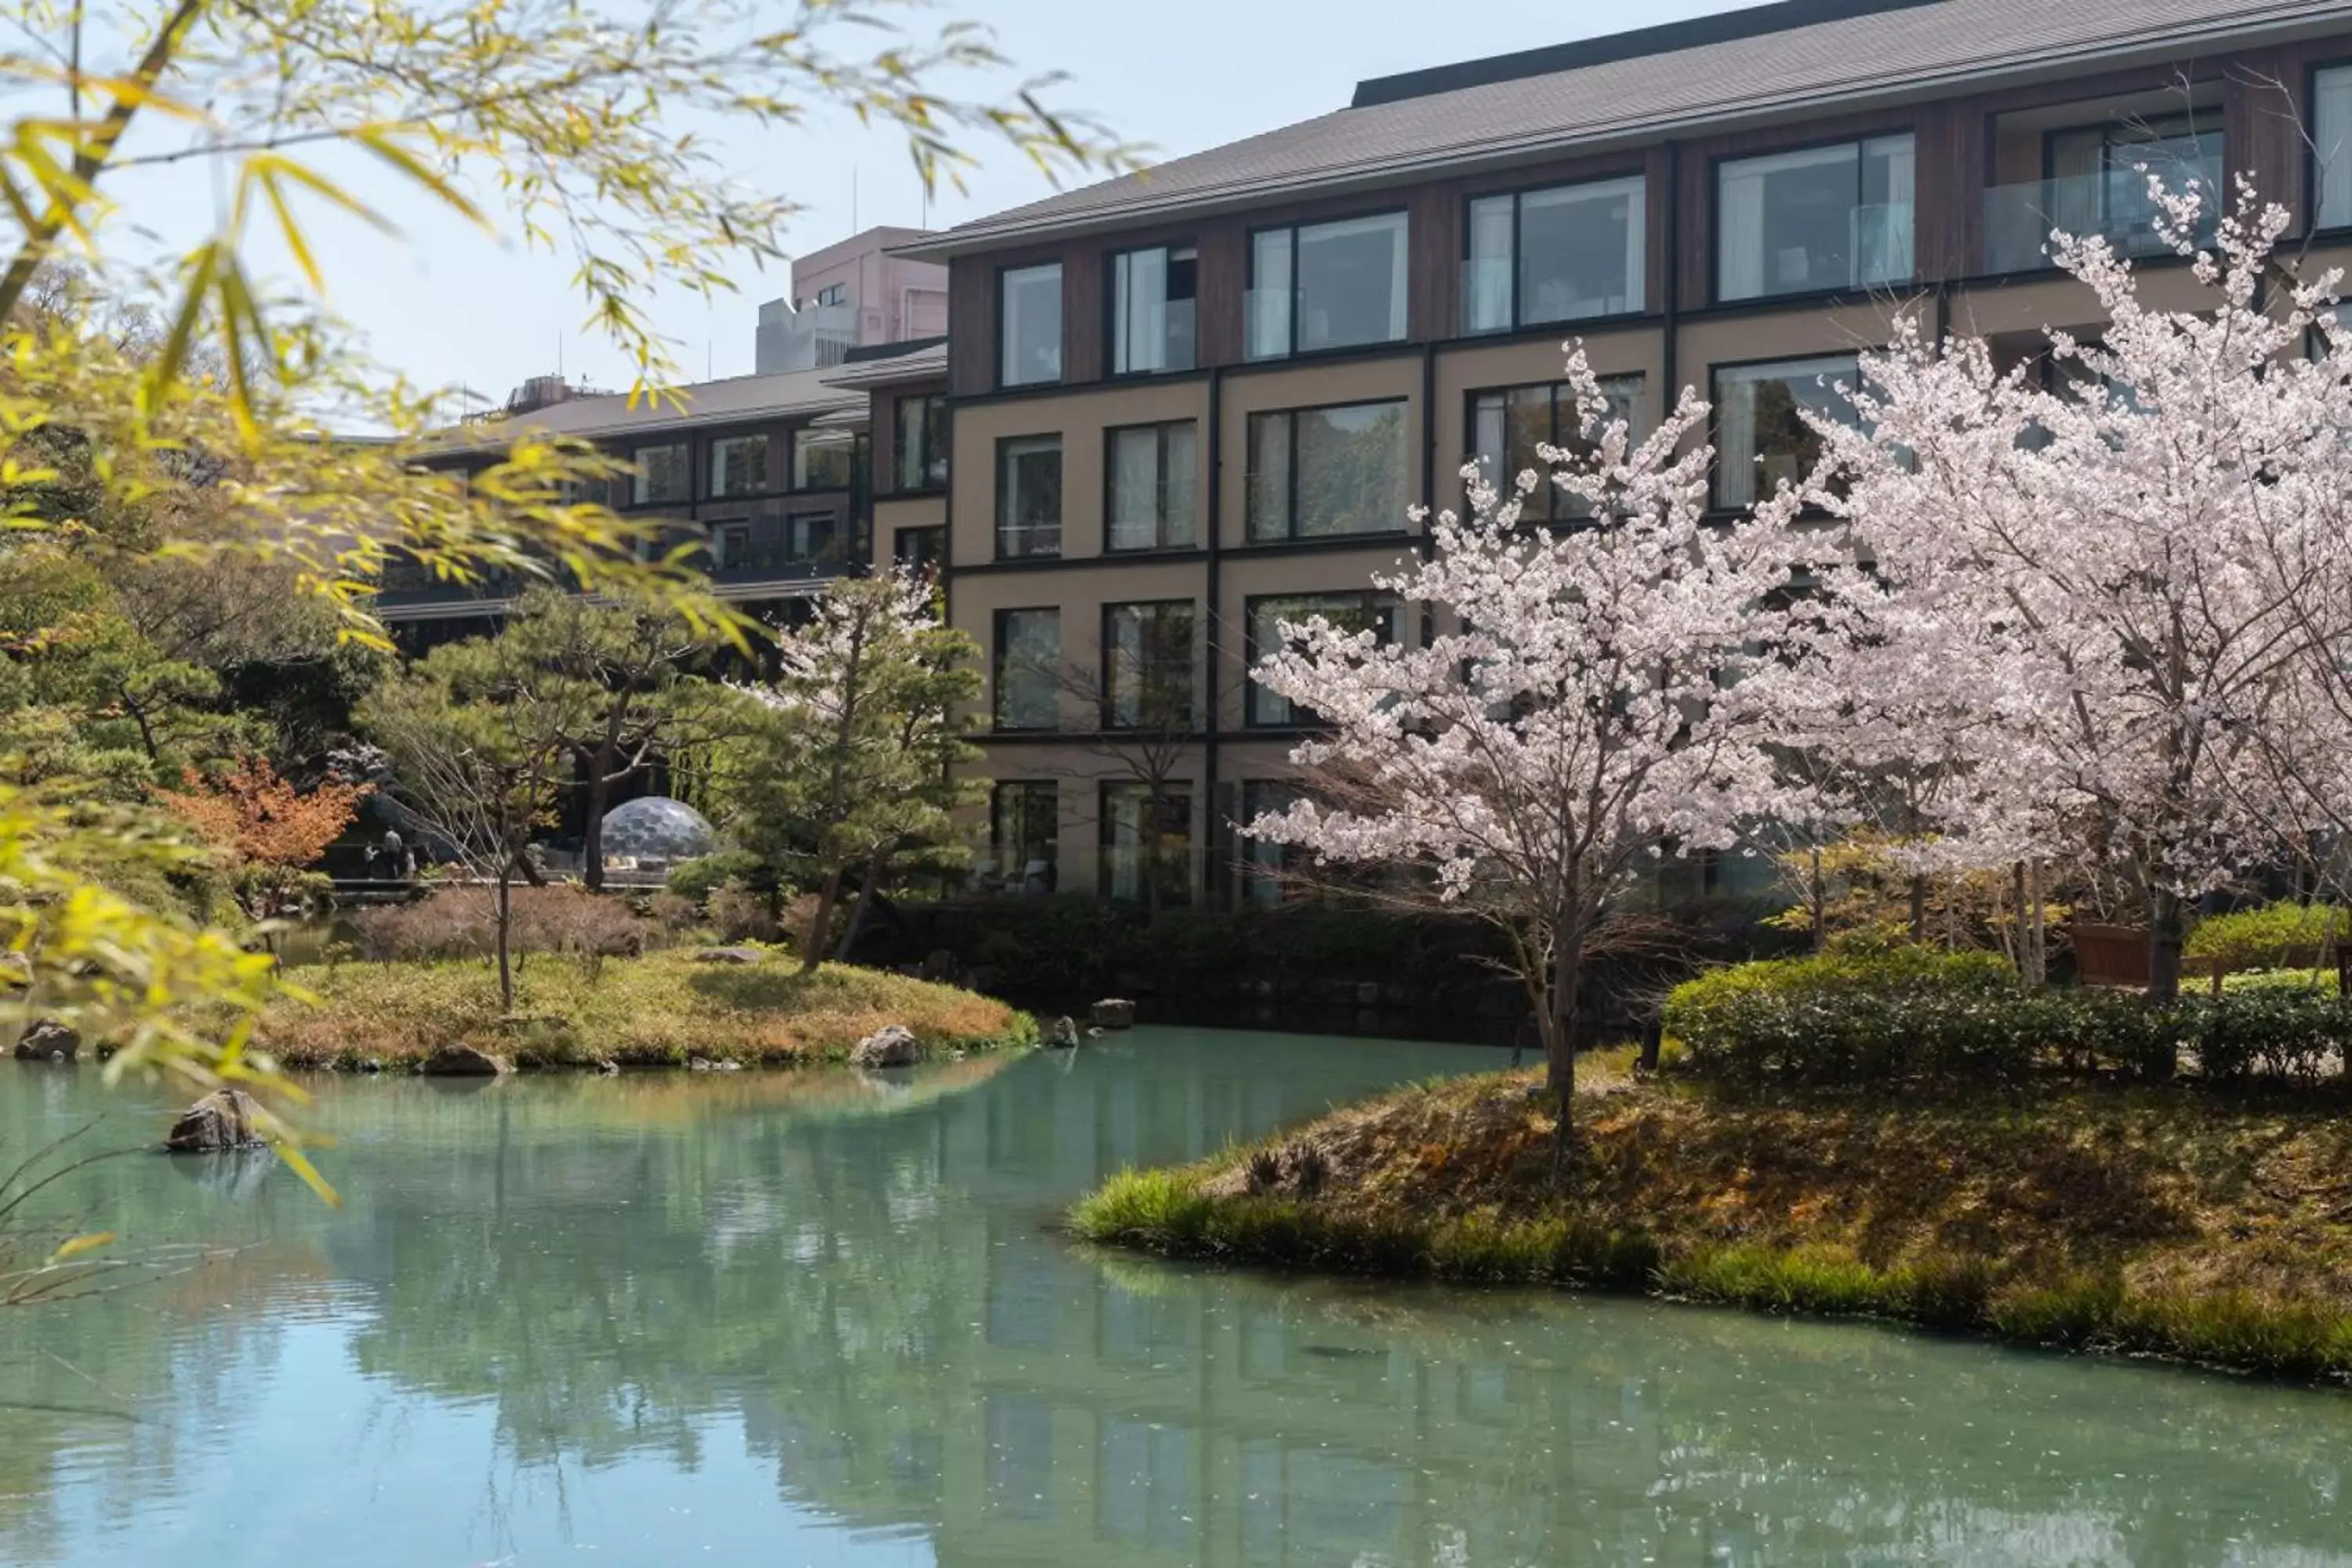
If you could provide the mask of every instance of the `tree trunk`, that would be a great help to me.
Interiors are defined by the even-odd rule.
[[[864,868],[856,902],[853,906],[841,941],[835,952],[835,962],[847,963],[877,894],[881,872],[882,857],[877,856],[870,858]]]
[[[1816,842],[1811,851],[1810,895],[1812,941],[1811,949],[1817,953],[1824,950],[1826,941],[1825,920],[1825,897],[1822,870],[1822,858],[1820,846]]]
[[[2021,860],[2012,867],[2011,911],[2015,940],[2014,956],[2021,982],[2030,987],[2034,984],[2032,971],[2032,941],[2026,864]]]
[[[511,860],[501,862],[496,883],[496,952],[500,991],[502,1014],[511,1015],[513,1008],[513,986],[510,951],[511,905],[510,900]]]
[[[2045,987],[2049,980],[2048,963],[2046,901],[2042,862],[2037,857],[2029,863],[2029,875],[2032,910],[2032,964],[2029,984],[2035,989]]]
[[[2152,895],[2151,909],[2148,1000],[2168,1004],[2179,998],[2184,934],[2185,913],[2179,894],[2160,889]]]
[[[593,760],[586,785],[585,819],[583,839],[583,881],[590,891],[603,891],[605,873],[602,831],[605,802],[610,793],[610,758],[601,751]]]
[[[1577,1051],[1580,1043],[1580,1007],[1581,932],[1564,940],[1554,960],[1546,1017],[1547,1084],[1555,1100],[1557,1120],[1553,1151],[1552,1179],[1556,1184],[1564,1179],[1574,1154],[1573,1105]]]
[[[1911,879],[1909,892],[1909,921],[1910,940],[1916,944],[1924,944],[1927,921],[1927,878],[1923,874],[1914,876]]]
[[[799,973],[804,976],[813,973],[823,962],[834,911],[838,903],[843,879],[843,869],[837,865],[827,873],[810,929],[805,934],[803,963]]]

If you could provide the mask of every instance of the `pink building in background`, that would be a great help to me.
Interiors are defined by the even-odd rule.
[[[760,307],[755,368],[762,374],[825,368],[841,363],[852,348],[941,338],[948,331],[948,272],[944,264],[906,259],[888,254],[890,249],[926,237],[926,230],[878,226],[793,260],[790,295]]]

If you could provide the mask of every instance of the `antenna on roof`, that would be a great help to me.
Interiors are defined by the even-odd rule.
[[[853,235],[860,231],[858,222],[858,208],[857,171],[856,166],[853,163],[852,174],[852,231]]]

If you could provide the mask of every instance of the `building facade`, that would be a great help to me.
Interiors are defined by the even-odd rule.
[[[761,374],[826,369],[843,363],[856,349],[935,340],[947,332],[948,278],[946,267],[893,253],[896,247],[915,244],[929,237],[921,230],[879,226],[792,261],[789,295],[760,306],[754,369]]]
[[[1370,583],[1420,547],[1409,509],[1461,505],[1465,462],[1511,474],[1577,429],[1559,386],[1571,337],[1638,427],[1689,387],[1712,404],[1716,504],[1727,514],[1807,467],[1813,445],[1799,410],[1841,411],[1832,384],[1906,312],[2023,358],[2052,327],[2097,333],[2095,304],[2044,254],[2053,226],[2151,248],[2145,170],[2221,190],[2242,175],[2287,206],[2317,263],[2352,255],[2352,0],[1785,0],[1745,12],[1363,83],[1347,110],[915,241],[901,253],[948,266],[953,328],[946,351],[866,371],[875,455],[874,558],[938,566],[952,619],[985,649],[989,675],[984,885],[1218,902],[1268,895],[1272,883],[1232,828],[1297,787],[1286,760],[1306,719],[1247,681],[1281,620],[1320,611],[1408,640],[1425,634]],[[2178,258],[2149,256],[2148,284],[2161,302],[2196,297]],[[1704,874],[1732,893],[1742,871],[1727,863]]]

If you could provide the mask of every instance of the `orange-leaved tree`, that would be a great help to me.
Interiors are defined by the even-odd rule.
[[[266,758],[245,757],[221,776],[208,780],[192,770],[185,773],[184,792],[156,791],[163,805],[220,857],[231,877],[238,904],[247,917],[260,921],[298,915],[318,885],[310,869],[352,821],[359,801],[369,793],[369,785],[326,782],[305,793],[279,775]]]

